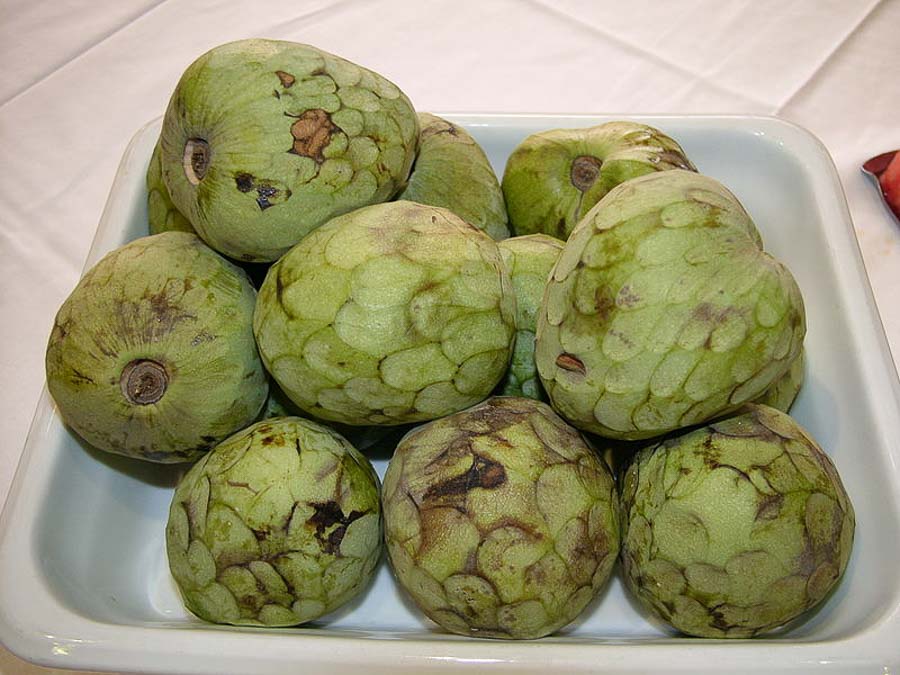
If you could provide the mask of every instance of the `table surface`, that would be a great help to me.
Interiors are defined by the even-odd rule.
[[[117,166],[128,141],[141,125],[162,113],[178,77],[195,56],[222,42],[253,36],[306,42],[366,66],[396,82],[422,111],[635,114],[760,114],[777,116],[807,128],[823,141],[839,170],[869,277],[896,363],[900,357],[900,229],[859,167],[870,156],[900,147],[900,40],[900,0],[678,0],[664,3],[651,0],[429,0],[277,0],[249,3],[221,0],[0,0],[0,204],[0,317],[0,411],[0,505],[5,501],[44,380],[44,352],[54,315],[78,279]],[[25,664],[0,646],[0,673],[61,673]]]

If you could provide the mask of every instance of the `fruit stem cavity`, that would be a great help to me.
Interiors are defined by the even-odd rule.
[[[205,176],[209,166],[210,152],[209,145],[204,139],[196,138],[192,138],[187,140],[184,147],[183,164],[183,168],[186,176],[190,183],[197,186]]]
[[[139,359],[129,362],[122,371],[120,379],[120,385],[123,395],[130,403],[138,405],[147,405],[158,402],[163,396],[168,386],[168,376],[164,367],[156,361],[145,359]]]
[[[596,181],[599,176],[602,164],[602,161],[593,156],[587,155],[582,155],[573,160],[570,173],[570,180],[574,187],[583,192],[587,191]]]

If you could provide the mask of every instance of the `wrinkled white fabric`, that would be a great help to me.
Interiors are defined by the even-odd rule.
[[[43,355],[55,312],[78,279],[123,150],[138,127],[162,113],[180,72],[202,51],[228,40],[257,36],[308,42],[380,72],[404,88],[418,109],[449,112],[722,113],[774,114],[806,127],[824,142],[834,159],[844,187],[875,296],[894,354],[900,357],[900,224],[893,221],[859,167],[869,156],[900,147],[900,40],[900,0],[762,0],[600,1],[578,0],[332,0],[241,2],[226,0],[1,0],[0,5],[0,243],[0,438],[0,504],[7,494],[44,379]],[[25,664],[0,648],[0,673],[56,673]]]

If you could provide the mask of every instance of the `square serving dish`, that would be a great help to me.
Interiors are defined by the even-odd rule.
[[[768,250],[790,267],[803,291],[808,319],[806,383],[792,411],[835,461],[857,513],[856,542],[847,574],[822,608],[790,631],[748,641],[704,640],[675,636],[642,614],[628,598],[617,572],[607,589],[575,623],[553,637],[527,642],[469,639],[446,634],[422,617],[398,591],[385,561],[364,597],[320,622],[293,629],[249,629],[205,624],[185,611],[167,566],[163,536],[169,503],[179,470],[106,455],[84,445],[63,425],[46,390],[41,397],[0,525],[0,641],[24,659],[56,667],[178,673],[358,672],[393,672],[512,670],[524,672],[795,672],[886,673],[900,666],[900,535],[900,385],[872,296],[837,173],[825,148],[809,133],[784,121],[766,117],[655,116],[620,116],[657,126],[680,142],[700,171],[721,181],[734,192],[757,223]],[[86,269],[112,249],[147,233],[145,172],[162,123],[158,119],[138,131],[123,158],[86,263]],[[464,126],[479,140],[500,176],[510,151],[528,134],[549,128],[591,126],[613,116],[445,115]],[[383,455],[374,462],[382,476],[388,460]]]

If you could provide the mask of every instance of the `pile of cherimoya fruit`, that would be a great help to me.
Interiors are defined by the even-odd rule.
[[[812,437],[786,414],[803,383],[805,318],[801,293],[788,268],[766,252],[754,222],[727,187],[698,172],[678,143],[660,130],[629,120],[530,135],[508,157],[501,183],[476,140],[460,125],[416,110],[400,88],[376,73],[308,45],[255,39],[215,47],[188,66],[172,95],[147,175],[149,234],[112,251],[85,274],[57,314],[46,354],[48,387],[67,426],[100,450],[153,462],[190,464],[173,494],[166,532],[168,562],[186,607],[203,620],[240,625],[291,626],[321,618],[365,592],[385,550],[397,583],[424,614],[449,632],[481,637],[538,638],[571,624],[607,584],[618,560],[626,586],[653,619],[695,637],[748,637],[783,626],[820,604],[841,578],[852,550],[854,512],[834,466]],[[389,442],[390,461],[382,484],[365,452]]]

